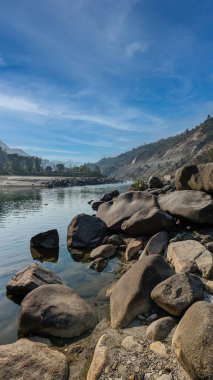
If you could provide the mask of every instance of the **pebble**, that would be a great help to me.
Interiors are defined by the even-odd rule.
[[[144,315],[140,314],[137,316],[138,319],[143,321],[144,320],[146,319]]]
[[[146,318],[147,321],[150,322],[148,321],[153,321],[157,319],[158,319],[158,314],[154,313],[155,314],[152,314]]]
[[[119,375],[124,376],[126,376],[126,367],[125,366],[121,364],[122,365],[119,365],[117,370]]]

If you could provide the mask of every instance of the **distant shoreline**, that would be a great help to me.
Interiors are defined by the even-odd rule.
[[[16,176],[0,175],[0,187],[45,187],[49,188],[60,187],[77,186],[98,185],[103,184],[118,183],[118,181],[113,178],[93,177],[50,177],[40,176],[42,177],[36,176]]]

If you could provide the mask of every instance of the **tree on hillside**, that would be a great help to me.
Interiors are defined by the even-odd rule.
[[[56,165],[56,168],[59,173],[63,173],[65,169],[64,164],[60,163]]]

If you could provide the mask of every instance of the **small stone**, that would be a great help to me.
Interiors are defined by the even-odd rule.
[[[136,317],[140,320],[143,321],[147,318],[143,315],[141,314],[140,314]]]
[[[119,365],[117,370],[119,375],[124,376],[126,376],[126,366],[122,364],[120,365]]]
[[[156,379],[158,380],[173,380],[173,378],[171,374],[162,374],[161,376]]]
[[[213,281],[207,280],[209,281],[206,281],[205,285],[206,289],[213,293]]]
[[[136,239],[132,239],[129,243],[126,249],[125,256],[125,257],[127,261],[131,260],[136,253],[143,247],[143,240],[138,238]]]
[[[106,363],[108,355],[108,349],[106,345],[105,344],[106,337],[107,337],[105,333],[104,335],[102,335],[97,343],[94,353],[93,357],[89,370],[87,374],[87,380],[91,380],[98,379],[101,374],[104,367]]]
[[[110,369],[110,368],[111,367],[107,366],[104,371],[107,375],[108,374]]]
[[[121,343],[122,347],[127,348],[125,349],[130,350],[138,352],[142,352],[143,347],[142,346],[142,345],[136,342],[132,336],[128,336],[124,338]]]
[[[126,247],[125,244],[124,240],[118,235],[113,235],[109,237],[108,242],[109,244],[113,244],[115,246],[119,247],[123,245]]]
[[[140,372],[140,368],[139,367],[135,367],[134,369],[135,373],[139,373]]]
[[[102,271],[108,264],[106,260],[102,258],[97,258],[89,265],[89,269],[92,269],[98,272]]]
[[[165,345],[161,342],[159,341],[157,341],[150,344],[150,349],[158,355],[162,357],[166,357],[167,355],[166,349]]]
[[[90,254],[90,258],[95,259],[101,257],[105,259],[109,258],[115,254],[115,248],[113,244],[104,244],[106,245],[101,245],[94,249],[92,251]]]
[[[145,319],[148,321],[148,322],[156,320],[158,318],[158,314],[154,313],[155,314],[152,314]]]

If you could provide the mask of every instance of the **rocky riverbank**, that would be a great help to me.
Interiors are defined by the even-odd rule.
[[[79,186],[96,185],[116,183],[118,182],[114,178],[96,177],[50,177],[28,176],[0,176],[0,186],[17,187],[44,187],[51,188],[58,187]]]
[[[105,306],[109,311],[109,319],[103,319],[101,310],[97,305],[93,308],[72,289],[64,285],[56,274],[35,264],[15,274],[7,286],[7,292],[12,296],[21,299],[18,324],[19,340],[15,343],[0,347],[0,378],[20,380],[24,378],[34,379],[81,380],[212,380],[213,376],[213,180],[213,164],[197,168],[193,166],[178,172],[176,176],[176,186],[161,185],[157,190],[151,186],[147,191],[130,191],[119,195],[116,191],[102,196],[99,204],[91,204],[97,211],[96,216],[81,214],[74,216],[67,229],[67,244],[70,252],[76,251],[89,260],[91,270],[102,271],[115,255],[121,258],[121,269],[115,282],[107,289],[100,289],[100,295],[105,301]],[[38,249],[55,249],[59,243],[57,230],[51,230],[31,238],[31,247]],[[35,352],[39,352],[39,359],[35,359]]]

